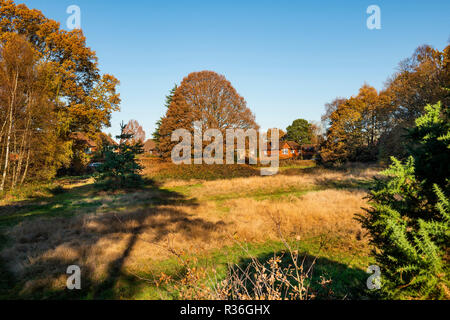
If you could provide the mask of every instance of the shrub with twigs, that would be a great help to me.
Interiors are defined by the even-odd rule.
[[[157,287],[164,287],[179,299],[186,300],[307,300],[314,299],[320,294],[332,298],[333,292],[330,287],[332,281],[323,277],[318,281],[321,293],[316,289],[312,289],[313,280],[312,276],[316,258],[307,263],[305,257],[300,259],[298,251],[292,249],[286,241],[282,239],[287,250],[281,254],[275,254],[265,262],[251,256],[250,262],[243,266],[238,264],[229,264],[225,279],[219,279],[216,270],[208,271],[207,267],[198,267],[198,261],[183,258],[183,254],[171,248],[167,248],[178,260],[183,267],[183,273],[175,276],[170,276],[163,273],[156,282]],[[241,247],[247,255],[252,256],[246,247]],[[282,262],[288,259],[288,265]]]

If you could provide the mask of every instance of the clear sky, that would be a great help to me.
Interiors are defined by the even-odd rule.
[[[117,134],[120,120],[136,119],[142,124],[149,138],[155,123],[165,112],[164,105],[165,96],[173,86],[193,71],[212,70],[224,75],[246,100],[249,108],[255,113],[258,124],[264,129],[275,127],[284,129],[296,118],[319,121],[324,109],[324,104],[339,96],[347,97],[355,94],[364,82],[382,90],[385,81],[395,70],[401,60],[410,56],[416,47],[423,44],[429,44],[441,50],[448,44],[450,33],[450,0],[385,0],[363,0],[255,1],[173,0],[167,1],[133,0],[16,0],[16,3],[24,3],[29,7],[39,9],[48,17],[61,22],[62,27],[66,28],[68,5],[78,5],[81,9],[81,26],[87,38],[88,45],[97,52],[102,72],[114,74],[121,82],[120,91],[122,100],[121,111],[113,114],[111,128],[104,131]],[[368,6],[374,4],[381,8],[381,30],[369,30],[366,25]]]

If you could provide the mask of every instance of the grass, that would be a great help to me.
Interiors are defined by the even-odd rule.
[[[313,274],[312,285],[315,290],[320,291],[320,276],[324,276],[334,280],[331,285],[334,299],[367,298],[370,294],[364,289],[367,276],[363,269],[372,262],[364,252],[345,253],[330,245],[340,239],[327,239],[330,243],[325,247],[320,247],[321,238],[312,238],[301,241],[294,241],[290,244],[299,251],[301,256],[318,256],[318,261]],[[217,281],[223,280],[226,276],[229,264],[240,265],[243,269],[252,257],[256,257],[262,261],[266,261],[275,254],[284,255],[283,264],[287,265],[290,261],[285,253],[286,249],[283,243],[279,241],[268,241],[264,243],[238,244],[228,246],[195,256],[183,256],[183,259],[192,259],[191,267],[197,269],[205,268],[209,274],[205,280],[207,284]],[[109,298],[132,299],[178,299],[178,292],[173,283],[164,286],[156,285],[158,279],[154,276],[163,273],[176,279],[181,278],[185,270],[180,264],[178,259],[174,257],[160,262],[154,261],[151,268],[145,271],[135,272],[122,276],[114,289],[109,292]],[[140,279],[147,279],[145,286]],[[135,291],[136,286],[141,286],[139,291]]]
[[[89,197],[86,193],[87,190],[91,190],[90,186],[67,194],[63,194],[53,197],[49,200],[42,198],[36,202],[24,203],[18,206],[3,207],[2,213],[0,216],[0,225],[5,226],[9,226],[14,225],[28,218],[37,218],[42,217],[49,218],[63,216],[71,216],[79,212],[89,213],[102,204],[99,197]]]
[[[367,298],[371,295],[364,289],[367,275],[364,271],[365,267],[372,262],[364,252],[344,252],[331,245],[340,239],[328,239],[328,246],[320,248],[320,244],[324,239],[312,238],[290,243],[300,251],[300,256],[317,256],[318,260],[314,269],[312,284],[313,289],[320,291],[319,282],[322,276],[333,279],[330,289],[333,291],[332,298],[337,299]],[[170,283],[164,286],[157,285],[159,276],[161,272],[175,279],[181,278],[186,271],[177,258],[172,257],[161,261],[145,261],[145,266],[139,270],[132,270],[123,273],[105,290],[99,294],[89,288],[79,293],[75,298],[80,299],[100,298],[105,299],[135,299],[139,300],[158,299],[175,299],[179,298],[175,283]],[[225,279],[229,264],[236,264],[244,268],[252,256],[266,262],[275,253],[284,256],[282,263],[286,265],[290,262],[285,254],[286,247],[280,241],[268,241],[264,243],[245,244],[245,251],[240,243],[197,255],[185,255],[182,259],[192,259],[192,267],[197,269],[204,268],[208,271],[208,277],[204,279],[207,284]],[[72,292],[62,291],[43,290],[36,295],[23,296],[29,298],[40,298],[45,297],[50,299],[73,298]]]
[[[370,262],[368,241],[358,222],[353,219],[365,204],[364,195],[370,176],[377,173],[377,168],[351,168],[344,170],[328,170],[310,165],[303,169],[304,163],[291,163],[278,175],[269,177],[237,175],[228,179],[220,179],[225,173],[223,167],[214,179],[185,176],[181,179],[166,178],[176,173],[170,173],[163,180],[154,167],[146,171],[156,183],[150,183],[143,189],[130,192],[103,192],[94,188],[90,179],[82,178],[61,180],[35,193],[27,191],[31,196],[4,199],[0,208],[0,229],[2,248],[0,255],[0,297],[5,298],[147,299],[177,298],[173,285],[156,286],[155,281],[163,274],[181,276],[184,268],[170,251],[175,250],[199,268],[205,268],[219,280],[225,277],[228,263],[245,264],[251,255],[264,260],[268,255],[284,250],[274,226],[279,222],[286,239],[306,255],[320,257],[316,267],[317,277],[324,275],[332,279],[333,296],[337,298],[366,297],[363,280],[367,278],[364,272]],[[82,267],[83,288],[82,292],[70,292],[65,289],[65,268],[73,263]],[[63,186],[56,192],[51,192],[57,185]],[[318,251],[325,238],[327,243]],[[245,168],[233,172],[248,172]],[[162,170],[170,170],[162,164]],[[249,249],[243,252],[242,245]],[[209,175],[215,173],[211,167]]]

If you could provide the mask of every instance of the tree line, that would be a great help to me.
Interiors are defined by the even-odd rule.
[[[60,168],[69,167],[76,153],[71,136],[75,132],[83,132],[88,136],[95,137],[103,127],[110,125],[111,112],[119,110],[120,97],[115,88],[120,83],[114,76],[100,73],[97,56],[86,44],[86,40],[81,30],[66,31],[61,29],[59,23],[45,17],[40,11],[28,8],[22,4],[16,4],[11,0],[0,0],[0,168],[1,172],[0,191],[12,189],[28,181],[53,178]]]
[[[326,129],[326,138],[321,149],[321,157],[324,162],[338,163],[348,161],[364,161],[385,160],[393,155],[403,159],[407,156],[406,139],[407,130],[415,125],[415,119],[424,114],[424,107],[429,104],[435,104],[440,101],[444,109],[449,107],[450,99],[450,44],[442,52],[429,46],[425,45],[417,48],[412,56],[399,64],[397,72],[386,81],[385,88],[379,92],[368,84],[363,85],[356,96],[345,98],[339,97],[326,105],[326,112],[321,119]]]
[[[260,129],[252,112],[247,106],[244,98],[240,96],[225,77],[212,71],[191,72],[179,85],[175,85],[166,97],[165,107],[166,111],[165,115],[156,122],[156,128],[152,135],[162,158],[168,159],[176,142],[171,141],[171,134],[177,129],[186,129],[192,132],[199,131],[203,132],[209,129],[219,129],[223,135],[227,129]],[[322,141],[320,124],[301,119],[295,119],[291,125],[286,128],[286,132],[277,128],[268,129],[265,137],[270,140],[272,131],[277,129],[280,140],[293,140],[301,145],[308,144],[318,144]],[[201,123],[201,127],[195,128],[194,122]]]
[[[391,155],[403,160],[408,154],[406,143],[407,129],[414,127],[416,119],[424,114],[424,106],[441,102],[444,108],[448,108],[450,101],[450,45],[441,51],[426,45],[417,48],[411,57],[400,62],[396,73],[387,80],[383,90],[378,91],[366,83],[360,88],[358,94],[349,98],[339,97],[328,103],[320,124],[300,119],[294,120],[292,124],[286,128],[286,132],[279,130],[280,138],[294,141],[300,144],[320,144],[320,160],[325,163],[342,163],[348,161],[387,161]],[[227,128],[259,129],[254,116],[243,99],[223,76],[210,71],[193,72],[183,80],[179,86],[175,86],[166,98],[166,113],[157,123],[153,136],[162,158],[168,158],[175,143],[170,138],[173,131],[180,128],[188,129],[193,132],[197,129],[204,131],[211,128],[220,129],[223,133]],[[201,121],[202,128],[194,128],[192,124]]]

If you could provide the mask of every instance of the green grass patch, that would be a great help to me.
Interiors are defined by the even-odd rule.
[[[314,257],[318,258],[313,269],[311,287],[320,294],[317,298],[330,299],[363,299],[368,298],[369,294],[366,290],[366,282],[368,275],[364,271],[372,262],[365,252],[343,250],[339,244],[344,239],[326,239],[327,244],[323,246],[323,238],[317,237],[299,241],[290,240],[289,243],[293,249],[299,251],[300,257],[307,256],[310,262]],[[201,255],[184,255],[182,259],[191,261],[191,267],[206,269],[209,276],[205,280],[207,285],[225,279],[229,264],[239,265],[244,268],[253,256],[262,262],[266,262],[275,254],[283,257],[282,265],[286,266],[292,263],[286,248],[281,241],[268,241],[264,243],[248,243],[238,244],[211,251]],[[185,270],[176,257],[162,261],[147,261],[148,270],[142,270],[134,276],[130,274],[122,274],[115,285],[108,293],[108,298],[118,299],[177,299],[178,290],[172,282],[167,285],[156,286],[154,282],[163,273],[179,280],[184,275]],[[320,284],[321,276],[332,280],[329,288],[332,292],[321,293],[321,288]],[[148,282],[141,279],[148,279]]]
[[[0,226],[11,226],[16,224],[25,219],[32,218],[43,217],[48,218],[62,216],[70,216],[78,212],[92,212],[102,204],[101,197],[97,196],[93,193],[93,189],[91,185],[83,185],[83,186],[71,189],[66,192],[55,195],[50,194],[35,199],[12,202],[7,205],[3,205],[0,210]]]
[[[300,197],[310,192],[316,192],[314,191],[324,190],[324,188],[318,187],[308,188],[283,188],[272,190],[261,190],[253,191],[250,193],[230,193],[218,195],[207,197],[203,200],[216,201],[214,202],[222,203],[226,201],[234,199],[238,199],[249,198],[261,201],[262,200],[271,200],[278,201],[291,196]]]
[[[135,209],[140,207],[158,205],[169,203],[178,204],[194,201],[185,199],[182,193],[172,190],[161,189],[153,185],[148,185],[139,190],[127,191],[103,192],[99,190],[90,182],[86,182],[83,180],[75,180],[71,182],[78,184],[78,186],[65,189],[61,192],[52,193],[50,188],[48,193],[38,198],[34,198],[18,201],[12,201],[0,207],[0,227],[11,227],[26,219],[39,218],[70,217],[75,215],[84,214],[95,213],[101,210],[118,211]]]

